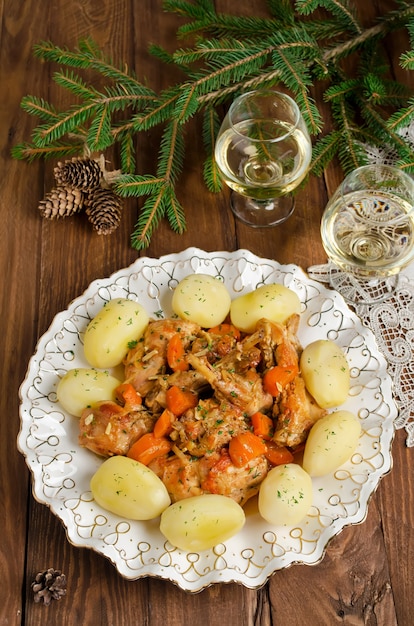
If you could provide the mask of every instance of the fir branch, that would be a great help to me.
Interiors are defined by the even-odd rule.
[[[405,11],[396,13],[392,12],[388,13],[379,23],[363,31],[358,35],[345,42],[326,50],[323,56],[325,62],[327,63],[333,60],[338,60],[359,49],[368,42],[373,41],[377,41],[383,38],[389,33],[397,29],[408,20],[414,16],[414,7],[408,7]]]
[[[339,131],[333,131],[316,142],[313,148],[311,168],[311,172],[318,177],[322,176],[323,172],[328,164],[334,157],[338,150],[340,139],[341,139]]]
[[[80,41],[78,48],[73,51],[56,46],[52,42],[44,41],[34,46],[34,55],[45,60],[55,62],[61,65],[82,69],[90,69],[98,72],[106,78],[123,85],[124,89],[131,94],[138,94],[145,95],[149,98],[155,98],[155,92],[138,80],[133,72],[126,65],[123,69],[117,67],[112,61],[106,58],[92,39],[88,38]]]
[[[401,65],[403,69],[412,70],[414,70],[414,50],[401,54]]]
[[[184,144],[183,131],[179,121],[175,120],[166,126],[162,137],[158,160],[158,165],[157,172],[158,176],[163,177],[169,184],[173,184],[177,179],[182,170],[184,155]]]
[[[37,116],[42,119],[46,122],[52,123],[58,119],[59,115],[54,106],[45,101],[44,99],[33,96],[25,96],[21,102],[21,108],[25,111],[31,115]]]
[[[186,223],[184,210],[175,193],[173,185],[167,185],[164,191],[163,201],[165,204],[165,214],[167,215],[168,221],[173,231],[181,235],[186,229]]]
[[[62,48],[57,46],[50,41],[42,41],[35,45],[33,49],[34,56],[50,62],[55,62],[61,65],[72,67],[87,69],[90,65],[91,59],[91,55],[87,53],[76,50],[72,51],[67,48]]]
[[[99,58],[103,54],[97,43],[90,37],[85,38],[79,41],[79,51],[82,53],[91,57]]]
[[[66,89],[81,99],[86,100],[90,100],[99,96],[99,92],[93,88],[89,87],[82,79],[73,72],[66,71],[64,72],[56,72],[53,77],[53,78],[57,85]]]
[[[163,186],[157,195],[149,196],[141,208],[138,219],[135,225],[131,238],[131,243],[134,248],[138,250],[142,250],[149,246],[152,236],[161,220],[165,214],[166,208],[164,200],[165,186]]]
[[[174,116],[180,124],[182,124],[189,120],[196,112],[199,106],[199,102],[197,97],[196,86],[190,83],[187,88],[185,84],[176,100],[175,107]]]
[[[226,53],[234,54],[240,51],[244,54],[256,44],[252,41],[246,40],[242,41],[235,39],[215,39],[206,40],[200,38],[194,47],[189,49],[177,49],[172,56],[172,60],[179,65],[187,65],[196,63],[205,60],[213,59]]]
[[[195,83],[199,94],[204,94],[223,87],[232,83],[239,82],[256,73],[266,64],[271,48],[265,48],[258,46],[256,50],[250,51],[247,55],[234,50],[230,59],[227,55],[223,54],[222,58],[218,55],[214,57],[214,62],[207,63],[205,70],[196,72],[191,76]]]
[[[138,197],[158,194],[159,192],[165,184],[165,177],[156,177],[148,175],[143,176],[141,175],[121,175],[115,182],[114,188],[117,194],[123,197]]]
[[[154,231],[162,218],[166,216],[172,229],[176,232],[181,233],[185,230],[186,224],[184,211],[175,194],[174,187],[177,178],[182,170],[184,154],[184,145],[181,125],[179,120],[167,125],[162,138],[159,156],[158,178],[131,176],[127,177],[123,176],[116,182],[116,192],[123,196],[133,196],[149,195],[141,209],[139,218],[134,228],[131,239],[133,246],[139,249],[146,248]]]
[[[59,47],[48,41],[41,42],[33,49],[36,57],[59,64],[62,68],[53,75],[54,81],[76,99],[63,111],[57,111],[53,105],[36,96],[25,96],[21,104],[24,111],[41,121],[32,134],[32,143],[22,143],[12,149],[13,157],[31,161],[38,157],[47,158],[102,151],[118,143],[123,176],[115,183],[116,192],[123,197],[145,198],[131,239],[133,247],[141,250],[147,246],[161,219],[166,218],[174,232],[182,232],[186,228],[184,211],[176,194],[176,184],[183,171],[186,126],[190,119],[200,113],[203,117],[203,141],[206,154],[203,171],[207,189],[218,191],[222,185],[214,159],[214,146],[221,118],[219,107],[228,105],[232,98],[247,90],[282,86],[293,94],[312,133],[319,134],[323,127],[323,120],[317,104],[310,95],[312,87],[320,80],[324,99],[331,109],[334,127],[326,136],[319,136],[314,146],[312,172],[320,176],[334,156],[338,157],[345,172],[365,162],[364,142],[380,145],[387,141],[399,152],[402,168],[412,171],[414,159],[412,147],[399,133],[400,129],[414,121],[414,101],[403,85],[388,78],[389,66],[383,43],[385,37],[402,28],[408,29],[410,48],[401,54],[400,65],[407,70],[414,70],[414,7],[412,2],[397,0],[398,8],[387,12],[365,30],[361,24],[353,0],[267,0],[270,18],[248,17],[216,12],[213,0],[165,0],[164,8],[183,17],[185,22],[177,31],[177,38],[196,34],[190,47],[178,47],[173,54],[156,45],[150,47],[150,53],[162,63],[176,66],[183,74],[182,80],[157,93],[138,78],[126,64],[119,65],[106,56],[91,38],[81,39],[75,50]],[[155,175],[136,172],[136,135],[158,126],[162,129]],[[343,60],[353,54],[357,58],[356,70],[351,73]],[[312,13],[321,8],[327,19],[316,19]],[[91,71],[98,75],[99,81],[88,82]]]
[[[198,0],[194,3],[186,0],[165,0],[163,4],[164,10],[175,13],[182,16],[197,20],[198,19],[203,19],[210,18],[215,15],[214,4],[212,0]]]
[[[387,128],[391,131],[396,131],[403,127],[408,125],[414,118],[414,98],[410,98],[408,102],[410,106],[402,108],[396,112],[391,115],[388,119],[387,124]]]
[[[78,127],[85,124],[97,109],[96,103],[92,102],[79,107],[72,107],[66,112],[60,114],[57,120],[50,126],[46,124],[38,126],[33,133],[33,141],[37,147],[45,147],[48,143],[56,141],[60,139],[66,134],[71,132],[75,132]]]
[[[149,106],[141,113],[134,116],[131,121],[131,128],[137,131],[145,131],[158,125],[163,123],[172,117],[179,90],[175,86],[174,88],[165,90],[158,101],[153,106]]]
[[[303,14],[307,14],[308,11],[313,11],[320,7],[321,7],[332,13],[332,15],[336,17],[339,24],[346,30],[353,34],[361,34],[362,28],[356,13],[355,7],[350,4],[349,0],[296,0],[296,4],[297,10]]]
[[[242,32],[247,39],[251,34],[257,39],[274,33],[277,29],[294,24],[294,13],[290,0],[268,0],[269,9],[271,14],[275,19],[268,19],[251,16],[240,16],[220,14],[215,12],[213,3],[208,1],[192,3],[180,1],[167,1],[163,3],[166,9],[194,20],[193,22],[183,25],[178,31],[178,35],[182,37],[201,32],[216,37],[224,38],[238,36]]]
[[[203,170],[203,174],[204,180],[208,189],[213,192],[218,192],[222,189],[223,183],[218,171],[217,165],[214,156],[215,145],[221,122],[221,121],[215,109],[208,106],[204,113],[203,120],[203,130],[202,134],[204,147],[206,154]]]
[[[113,137],[111,133],[111,111],[109,106],[105,105],[96,108],[93,120],[90,125],[87,139],[87,143],[91,151],[103,151],[113,144]]]
[[[37,159],[56,159],[58,160],[69,156],[82,154],[85,146],[84,140],[77,143],[61,143],[51,144],[46,147],[42,147],[40,148],[32,144],[24,143],[13,146],[11,153],[12,157],[16,159],[32,162]]]
[[[362,112],[363,117],[371,131],[376,136],[377,141],[381,141],[386,145],[392,145],[398,153],[399,153],[403,159],[411,150],[404,140],[398,133],[394,132],[393,127],[386,123],[388,122],[372,104],[367,103]]]
[[[278,21],[287,25],[293,25],[295,22],[295,15],[294,10],[292,4],[290,0],[268,0],[268,4],[269,10],[272,16]]]
[[[118,139],[120,147],[121,171],[127,174],[132,174],[135,170],[136,165],[135,152],[135,146],[134,137],[132,133],[128,132],[123,132],[118,135]]]

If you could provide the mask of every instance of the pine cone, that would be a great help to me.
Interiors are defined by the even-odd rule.
[[[49,219],[57,219],[69,216],[77,212],[82,209],[85,197],[83,192],[81,190],[66,186],[58,186],[46,194],[45,198],[41,200],[38,207],[42,217]]]
[[[59,162],[54,169],[54,175],[58,185],[65,185],[78,188],[86,191],[90,191],[98,187],[101,181],[103,174],[101,167],[98,161],[87,158],[75,157],[69,161]]]
[[[38,603],[43,600],[45,605],[49,605],[53,599],[59,600],[66,595],[66,576],[59,571],[52,568],[49,569],[37,574],[34,581],[31,586],[34,593],[34,601]]]
[[[111,189],[99,188],[90,193],[88,197],[86,207],[86,211],[89,220],[99,235],[107,235],[113,232],[119,225],[121,217],[122,205],[122,201]]]

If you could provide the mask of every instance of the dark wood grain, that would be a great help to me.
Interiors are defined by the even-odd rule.
[[[109,561],[91,551],[71,545],[59,520],[44,506],[37,503],[31,495],[30,476],[15,442],[19,428],[18,391],[37,341],[50,324],[53,316],[84,290],[91,281],[130,264],[139,254],[130,247],[129,237],[138,214],[139,201],[128,200],[120,228],[108,238],[95,236],[85,218],[51,223],[40,220],[35,206],[53,181],[53,164],[16,162],[10,157],[11,146],[29,138],[33,122],[20,108],[21,98],[29,92],[63,105],[66,98],[50,79],[55,68],[34,59],[31,46],[47,38],[62,46],[74,47],[80,37],[92,36],[107,54],[130,65],[156,89],[168,86],[172,78],[148,52],[148,43],[157,43],[172,51],[176,45],[175,34],[181,18],[164,12],[161,0],[71,0],[1,0],[0,77],[1,92],[0,107],[1,148],[0,207],[1,314],[0,351],[2,359],[0,405],[0,532],[0,625],[47,626],[128,626],[134,624],[180,626],[189,624],[239,626],[312,626],[341,624],[379,626],[411,626],[414,614],[413,573],[414,551],[414,452],[405,446],[404,432],[398,432],[393,445],[393,468],[371,499],[367,518],[362,524],[344,529],[328,546],[323,561],[314,567],[299,565],[275,573],[261,590],[252,590],[236,584],[215,585],[195,595],[185,592],[168,582],[147,577],[133,582],[124,580]],[[320,218],[327,199],[341,178],[340,168],[333,165],[320,180],[313,178],[298,195],[295,213],[282,229],[254,230],[234,221],[229,210],[228,191],[214,196],[205,189],[201,169],[201,128],[196,119],[188,127],[185,173],[178,188],[187,215],[187,232],[176,235],[162,222],[146,254],[154,257],[196,246],[209,251],[246,248],[258,255],[305,267],[325,260],[319,237]],[[30,585],[37,572],[48,567],[62,568],[68,579],[68,597],[47,607],[34,603]],[[140,170],[151,172],[155,169],[159,138],[156,130],[140,137],[138,160]],[[246,15],[266,15],[265,0],[216,0],[217,8]],[[368,23],[382,7],[396,6],[391,0],[360,1],[357,8]],[[400,80],[412,80],[397,64],[404,41],[389,41],[389,58],[394,73]],[[110,156],[116,168],[116,154]]]

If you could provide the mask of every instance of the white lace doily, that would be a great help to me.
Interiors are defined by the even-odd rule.
[[[407,434],[406,443],[408,447],[414,447],[414,293],[414,264],[400,274],[397,290],[385,301],[378,304],[359,304],[354,306],[355,311],[366,325],[371,329],[375,336],[380,349],[387,361],[389,373],[393,381],[395,399],[399,412],[394,425],[398,429],[405,428]],[[364,148],[367,154],[369,162],[391,165],[395,165],[399,157],[395,150],[389,146],[378,147],[364,144]],[[324,265],[315,266],[308,268],[308,275],[315,280],[330,284],[330,273],[331,263]],[[401,128],[398,132],[414,151],[414,122],[405,128]]]
[[[375,336],[378,346],[388,363],[388,370],[393,382],[395,399],[399,412],[394,425],[398,429],[405,428],[407,434],[406,443],[408,447],[414,447],[414,291],[414,264],[401,273],[396,291],[389,299],[378,304],[370,305],[359,304],[353,307],[365,325],[371,329]],[[312,279],[329,284],[331,264],[308,267],[308,274]]]
[[[394,166],[398,162],[399,156],[396,150],[392,146],[385,144],[380,147],[374,145],[362,144],[368,158],[369,163],[375,163]],[[402,137],[410,149],[414,151],[414,122],[411,122],[408,126],[401,128],[396,131],[396,134]]]

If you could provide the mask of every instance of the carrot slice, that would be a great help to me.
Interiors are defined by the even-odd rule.
[[[271,465],[277,466],[278,465],[291,463],[294,459],[292,452],[284,446],[278,446],[274,441],[268,441],[266,444],[266,449],[265,456]]]
[[[266,446],[263,440],[250,431],[248,431],[235,436],[230,440],[229,447],[229,454],[233,464],[237,467],[241,467],[248,463],[251,460],[266,453]]]
[[[287,366],[277,365],[266,371],[263,377],[263,387],[265,391],[269,393],[274,397],[278,397],[282,391],[298,374],[298,366],[294,364],[293,365]]]
[[[166,399],[167,407],[174,415],[179,416],[189,409],[197,406],[198,402],[198,396],[190,390],[180,388],[174,385],[167,389],[166,394]]]
[[[146,433],[135,442],[128,451],[126,456],[135,460],[145,465],[147,465],[153,460],[168,453],[171,449],[172,445],[165,437],[155,437],[153,433]]]
[[[173,423],[175,419],[175,415],[169,409],[165,409],[161,414],[155,423],[153,431],[154,436],[158,438],[165,436],[168,436],[172,432],[173,428]]]
[[[121,383],[115,390],[115,396],[119,403],[123,406],[128,405],[132,407],[136,407],[142,405],[142,398],[133,386],[129,383]]]
[[[170,368],[174,371],[185,371],[189,369],[189,366],[185,359],[185,350],[183,341],[179,334],[174,334],[171,338],[168,343],[167,350],[167,361]]]
[[[255,435],[264,439],[269,440],[272,438],[273,430],[273,420],[268,416],[261,412],[255,412],[251,417],[253,431]]]

